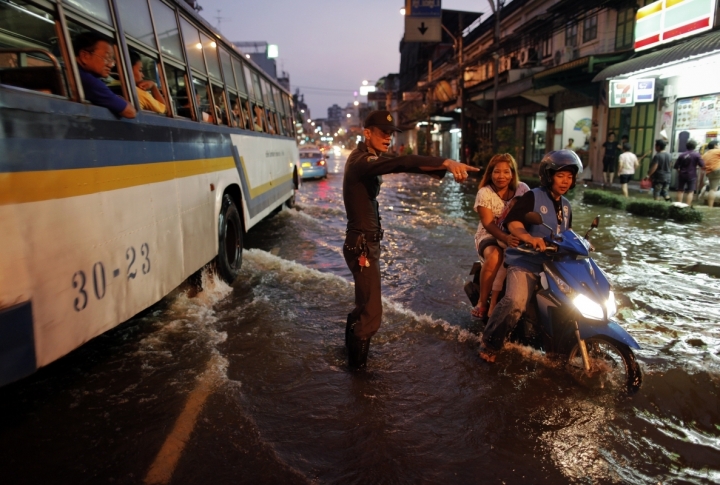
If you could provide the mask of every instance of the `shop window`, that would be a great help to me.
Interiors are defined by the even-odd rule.
[[[150,0],[150,3],[157,33],[163,54],[171,56],[179,61],[184,62],[184,58],[175,13],[174,11],[160,0]]]
[[[656,122],[656,112],[654,103],[640,103],[631,108],[614,108],[609,110],[608,127],[608,133],[612,130],[616,135],[616,141],[620,143],[622,136],[626,135],[632,147],[632,152],[636,154],[640,162],[640,167],[635,173],[634,179],[639,180],[647,174],[653,154],[655,120]]]
[[[4,2],[0,3],[0,32],[2,32],[2,47],[8,51],[0,54],[0,84],[15,86],[47,94],[66,96],[68,92],[63,59],[58,42],[57,28],[54,16],[23,1],[19,0],[11,4]]]
[[[552,36],[548,36],[543,39],[541,47],[542,51],[542,56],[543,58],[547,58],[551,57],[553,53],[552,50]]]
[[[117,2],[117,6],[120,16],[123,29],[126,34],[138,41],[155,49],[157,48],[148,5],[146,0],[125,0]]]
[[[565,36],[565,46],[572,47],[576,47],[578,42],[577,27],[577,23],[570,23],[566,25]]]
[[[634,34],[635,12],[635,8],[627,8],[618,11],[617,18],[617,23],[615,43],[615,50],[625,50],[633,47],[634,43]]]
[[[584,19],[583,24],[583,43],[591,41],[597,38],[597,14],[596,14]]]

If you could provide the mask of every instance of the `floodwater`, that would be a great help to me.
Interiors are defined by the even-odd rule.
[[[619,306],[619,321],[644,347],[637,354],[644,376],[643,387],[632,398],[581,386],[568,375],[561,364],[527,348],[509,346],[492,366],[477,357],[477,332],[463,288],[474,256],[474,182],[462,185],[415,175],[386,176],[380,199],[386,237],[383,244],[384,323],[371,345],[368,373],[348,373],[343,342],[345,316],[352,307],[353,287],[341,253],[345,222],[341,192],[343,158],[331,160],[328,180],[305,182],[298,198],[299,210],[286,210],[249,231],[242,275],[233,288],[206,280],[206,290],[194,297],[181,288],[154,307],[25,380],[0,389],[0,475],[2,483],[334,483],[343,484],[392,483],[719,483],[720,471],[720,279],[681,270],[694,263],[718,264],[720,209],[707,210],[704,223],[686,225],[632,216],[624,212],[583,205],[580,187],[574,203],[574,227],[582,233],[597,213],[602,215],[600,228],[593,233],[594,255],[613,283]]]

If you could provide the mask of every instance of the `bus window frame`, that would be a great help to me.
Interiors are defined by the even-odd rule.
[[[113,51],[115,55],[115,66],[117,70],[124,99],[139,111],[139,102],[136,91],[129,89],[130,85],[135,86],[134,82],[130,83],[129,73],[126,67],[129,63],[129,52],[126,45],[124,35],[118,35],[120,26],[117,22],[115,6],[115,0],[110,0],[111,19],[114,23],[113,27],[109,27],[96,21],[87,20],[93,18],[86,15],[78,15],[74,8],[65,13],[65,20],[105,36],[113,40]],[[77,67],[77,61],[73,55],[74,70],[77,74],[77,83],[80,88],[82,85]],[[83,95],[80,102],[92,104],[85,98],[83,90]],[[67,39],[72,40],[68,28],[67,33]],[[74,45],[72,50],[74,54]]]

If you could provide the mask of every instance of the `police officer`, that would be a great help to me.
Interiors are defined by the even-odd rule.
[[[355,281],[355,308],[348,316],[345,336],[350,368],[355,369],[365,368],[371,338],[380,328],[382,312],[380,274],[380,241],[383,237],[383,231],[381,227],[377,199],[384,174],[397,173],[425,173],[441,178],[450,170],[457,182],[466,180],[468,172],[480,169],[451,160],[438,157],[410,155],[394,157],[385,155],[390,145],[393,132],[399,131],[389,111],[380,110],[371,112],[365,120],[363,133],[365,138],[349,156],[345,166],[343,185],[343,196],[348,221],[343,255]]]

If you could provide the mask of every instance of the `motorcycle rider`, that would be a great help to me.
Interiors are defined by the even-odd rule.
[[[524,215],[530,212],[537,212],[556,235],[572,227],[572,214],[570,204],[564,196],[575,184],[578,176],[582,171],[582,164],[577,154],[570,150],[560,150],[547,153],[540,163],[539,170],[541,186],[528,192],[520,198],[505,219],[506,228],[522,242],[539,252],[535,254],[529,254],[516,248],[507,248],[504,261],[508,267],[506,285],[506,293],[493,312],[483,333],[479,351],[479,356],[488,362],[495,362],[496,353],[503,345],[506,338],[514,329],[523,313],[528,309],[532,301],[543,265],[549,258],[542,253],[546,248],[544,237],[550,232],[544,225],[524,224]]]

